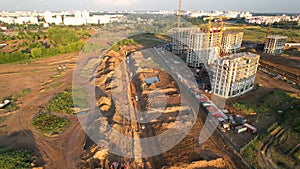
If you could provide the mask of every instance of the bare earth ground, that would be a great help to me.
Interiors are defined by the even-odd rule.
[[[265,55],[260,58],[263,60],[264,60],[272,62],[272,63],[277,65],[280,68],[282,68],[287,71],[292,70],[297,72],[293,72],[295,73],[300,73],[300,57],[294,56],[279,56]]]
[[[71,126],[67,128],[64,132],[56,136],[49,137],[41,134],[31,126],[31,120],[34,116],[39,111],[39,107],[45,105],[51,97],[63,90],[72,83],[72,78],[73,68],[77,60],[77,54],[74,53],[36,60],[29,64],[12,64],[0,65],[0,98],[17,94],[27,88],[32,89],[30,93],[18,101],[20,109],[14,112],[12,116],[0,126],[0,147],[23,148],[33,149],[37,157],[37,163],[42,167],[45,163],[45,168],[77,168],[77,164],[79,163],[85,141],[85,135],[75,116],[63,115],[69,118],[71,122]],[[204,151],[202,155],[197,154],[198,160],[203,159],[203,156],[207,156],[210,152],[205,152],[206,149],[217,153],[216,159],[219,155],[224,158],[226,162],[226,167],[233,168],[237,167],[234,161],[235,155],[231,153],[227,146],[224,146],[222,141],[217,134],[207,141],[207,143],[199,148],[193,147],[197,142],[198,133],[202,126],[202,122],[197,122],[191,133],[176,147],[164,155],[168,160],[169,165],[182,163],[190,159],[187,157],[180,156],[178,150],[187,150],[182,154],[191,155],[190,150],[195,152]],[[293,88],[284,82],[276,80],[260,72],[257,75],[256,83],[262,84],[265,90],[257,90],[243,97],[251,98],[255,95],[262,95],[270,90],[279,89],[295,93],[299,93],[300,91]],[[56,69],[60,65],[67,65],[67,70],[61,73]],[[215,159],[212,157],[209,159]]]
[[[64,90],[67,86],[71,85],[72,79],[73,67],[77,60],[77,53],[67,54],[44,59],[34,60],[29,64],[12,64],[0,65],[0,98],[10,95],[14,95],[27,88],[31,89],[30,93],[18,101],[20,109],[19,109],[2,124],[0,132],[0,147],[21,148],[25,148],[35,150],[35,155],[38,157],[36,163],[40,166],[45,166],[45,168],[76,168],[78,162],[81,154],[85,139],[85,135],[75,116],[67,116],[71,122],[71,126],[67,128],[64,132],[56,136],[49,137],[43,135],[34,129],[31,123],[31,121],[35,114],[39,112],[39,107],[44,105],[56,94]],[[59,65],[64,65],[68,68],[60,74],[57,69]]]

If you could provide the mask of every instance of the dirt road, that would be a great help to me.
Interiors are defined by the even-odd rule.
[[[264,139],[262,145],[261,143],[260,148],[258,152],[258,159],[260,166],[264,167],[262,168],[267,168],[272,169],[279,168],[272,160],[270,157],[271,156],[269,150],[272,146],[272,145],[275,141],[276,140],[282,136],[287,130],[288,129],[282,128],[278,130],[274,135],[270,135]]]

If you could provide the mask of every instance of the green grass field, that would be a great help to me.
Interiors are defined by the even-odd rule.
[[[64,130],[70,123],[70,122],[68,119],[57,116],[50,113],[38,113],[34,118],[32,121],[32,125],[38,130],[44,134],[46,134],[50,135],[58,133]]]
[[[242,28],[244,27],[240,26],[240,29],[232,29],[227,31],[240,31],[244,33],[244,41],[248,41],[258,43],[264,43],[267,33],[267,28],[265,27],[248,27]],[[270,35],[276,35],[287,36],[287,42],[294,43],[299,43],[300,41],[300,29],[289,29],[275,28],[271,28],[270,31]],[[231,26],[229,25],[228,25],[229,27]]]
[[[32,152],[28,150],[16,150],[16,151],[4,149],[0,149],[0,168],[3,169],[26,169],[31,168],[32,156]]]

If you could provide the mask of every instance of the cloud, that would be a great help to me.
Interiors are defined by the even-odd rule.
[[[140,0],[94,0],[92,1],[98,5],[106,5],[121,6],[129,6],[134,4],[138,2]]]

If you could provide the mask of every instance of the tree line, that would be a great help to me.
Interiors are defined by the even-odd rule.
[[[0,52],[0,64],[11,63],[11,62],[22,61],[31,59],[36,58],[52,56],[59,54],[63,54],[68,53],[79,51],[84,47],[85,42],[81,40],[89,37],[90,36],[88,32],[82,30],[78,31],[70,28],[62,28],[59,27],[55,28],[50,28],[46,33],[40,30],[36,32],[25,31],[20,31],[17,35],[11,36],[4,34],[0,34],[0,40],[3,41],[16,40],[14,41],[23,40],[23,42],[19,44],[18,48],[23,50],[18,50],[11,52]]]

